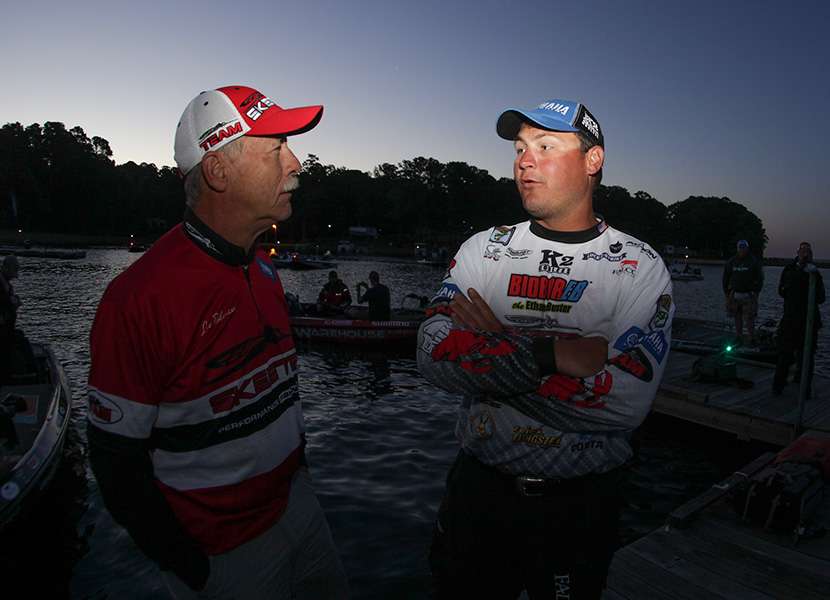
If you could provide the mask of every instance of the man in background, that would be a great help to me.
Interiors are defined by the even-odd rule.
[[[755,320],[758,308],[758,296],[763,287],[764,276],[761,261],[749,252],[749,243],[745,240],[738,240],[736,255],[729,259],[723,269],[722,286],[726,301],[727,314],[734,317],[736,332],[736,344],[744,343],[743,332],[745,324],[749,337],[748,341],[750,345],[755,345]]]
[[[387,286],[380,283],[379,274],[375,271],[369,272],[369,286],[364,282],[357,283],[358,303],[368,302],[369,320],[389,320],[391,311],[390,300],[390,292]]]
[[[786,384],[789,368],[795,361],[795,371],[792,381],[799,384],[801,377],[806,377],[809,391],[812,378],[818,331],[822,326],[821,314],[817,306],[825,302],[825,291],[822,276],[814,263],[811,245],[807,242],[803,242],[799,245],[796,258],[782,270],[777,292],[784,300],[783,315],[779,323],[778,332],[779,354],[773,384],[773,391],[776,395],[781,394]],[[807,373],[802,373],[803,354],[807,329],[809,281],[811,276],[816,278],[815,288],[814,313],[811,350]]]
[[[319,293],[317,305],[319,312],[323,313],[334,314],[343,312],[345,308],[349,307],[352,302],[351,294],[347,286],[338,276],[337,272],[333,270],[328,273],[328,280]]]

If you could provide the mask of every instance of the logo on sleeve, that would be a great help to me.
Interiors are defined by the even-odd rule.
[[[111,425],[120,421],[123,417],[123,412],[117,404],[99,393],[90,392],[88,398],[90,419],[94,422],[105,425]]]
[[[665,294],[659,297],[657,301],[657,307],[655,313],[650,322],[650,327],[653,329],[662,329],[666,324],[668,320],[669,312],[672,302],[671,295]]]

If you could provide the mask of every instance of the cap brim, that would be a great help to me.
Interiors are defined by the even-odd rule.
[[[302,134],[314,128],[322,118],[323,106],[319,105],[278,110],[266,110],[246,134],[250,136],[288,136]]]
[[[573,132],[578,132],[578,129],[563,122],[555,119],[543,118],[537,114],[519,109],[511,108],[501,114],[497,122],[497,132],[500,137],[507,140],[515,140],[522,124],[526,122],[530,123],[540,128],[552,131]]]

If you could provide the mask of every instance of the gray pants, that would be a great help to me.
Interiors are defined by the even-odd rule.
[[[349,598],[347,580],[322,509],[311,486],[308,472],[301,468],[294,477],[287,508],[280,520],[273,527],[254,539],[224,554],[210,556],[210,574],[204,590],[196,593],[170,571],[161,572],[173,597],[178,600],[266,600],[318,600],[338,600]]]

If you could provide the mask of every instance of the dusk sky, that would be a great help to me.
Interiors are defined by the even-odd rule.
[[[566,2],[448,1],[304,2],[38,2],[4,2],[0,58],[0,123],[60,121],[109,140],[117,163],[129,161],[173,165],[173,132],[184,107],[199,91],[236,83],[255,87],[283,106],[326,105],[322,122],[313,132],[290,140],[300,160],[314,152],[323,163],[369,171],[378,164],[422,156],[466,162],[500,176],[512,177],[512,146],[494,133],[499,112],[510,106],[530,107],[551,98],[582,100],[604,129],[607,155],[603,183],[648,192],[666,206],[694,195],[727,196],[760,216],[770,239],[767,256],[793,256],[799,240],[812,240],[817,257],[830,257],[830,238],[823,229],[830,219],[830,166],[824,146],[830,138],[828,59],[830,55],[830,1]]]

